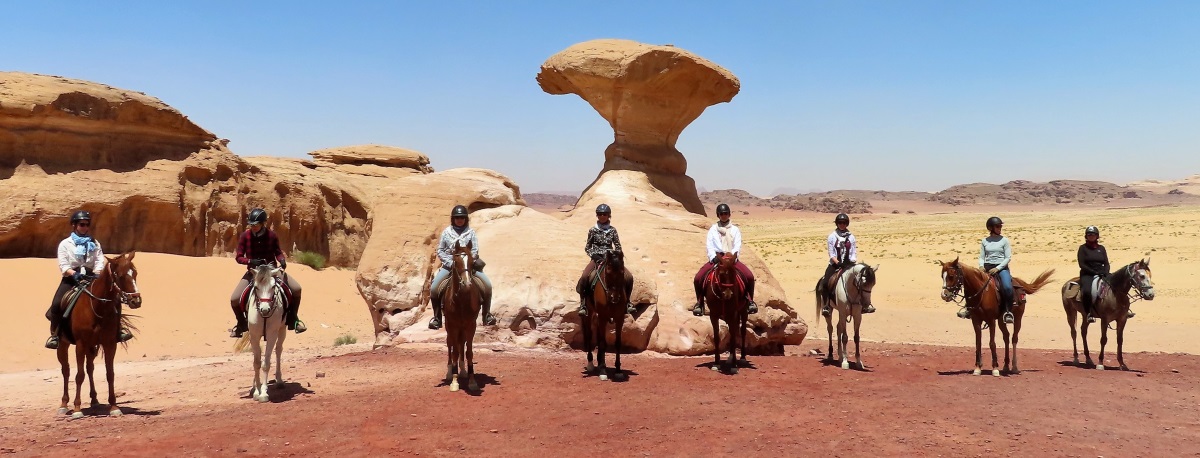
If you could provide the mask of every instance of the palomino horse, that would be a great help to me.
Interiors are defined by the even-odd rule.
[[[878,267],[872,267],[864,263],[859,263],[841,273],[835,284],[835,299],[832,305],[838,312],[837,336],[838,340],[838,353],[842,369],[849,369],[847,321],[852,320],[854,325],[855,361],[861,369],[867,369],[860,356],[859,345],[859,333],[863,307],[871,304],[871,291],[875,284]],[[834,358],[832,313],[830,317],[826,317],[829,346],[828,358],[830,362],[836,361]],[[820,312],[825,298],[819,282],[815,290],[817,319],[820,320]]]
[[[745,287],[735,268],[737,258],[728,251],[718,257],[718,264],[706,280],[705,297],[709,307],[710,319],[713,329],[714,353],[714,365],[710,368],[715,371],[721,370],[720,320],[724,320],[728,327],[729,343],[729,356],[727,361],[729,374],[738,374],[737,352],[740,348],[742,362],[746,361],[746,344],[745,340],[748,317],[748,300],[745,293]]]
[[[600,264],[596,267],[595,274],[597,281],[591,289],[591,295],[588,299],[590,313],[581,319],[584,342],[584,349],[587,353],[587,364],[584,369],[589,374],[598,371],[600,381],[609,381],[606,364],[607,338],[607,326],[612,323],[615,330],[615,370],[612,377],[614,381],[624,381],[627,375],[621,371],[620,352],[622,344],[622,332],[628,300],[626,293],[623,253],[615,250],[607,250]],[[598,368],[593,365],[593,356],[592,351],[596,347],[599,364]]]
[[[1105,288],[1093,303],[1094,315],[1102,321],[1101,347],[1097,369],[1104,370],[1104,349],[1107,342],[1107,332],[1109,323],[1115,321],[1117,325],[1117,357],[1121,370],[1129,370],[1123,360],[1123,336],[1128,310],[1135,294],[1137,298],[1153,301],[1155,294],[1148,260],[1139,260],[1125,266],[1111,275],[1108,280],[1109,288]],[[1078,286],[1079,278],[1077,276],[1065,283],[1062,289],[1062,299],[1072,337],[1075,363],[1079,365],[1078,348],[1076,342],[1076,322],[1077,314],[1084,313],[1082,302],[1077,295],[1083,293]],[[1081,327],[1082,337],[1087,366],[1093,364],[1086,339],[1089,322],[1084,318]]]
[[[254,305],[247,304],[247,318],[248,332],[235,343],[235,351],[243,351],[249,345],[253,354],[254,381],[251,390],[251,397],[260,402],[269,402],[268,383],[271,366],[271,350],[274,349],[276,361],[274,382],[278,385],[283,383],[281,357],[286,330],[283,282],[280,276],[282,269],[268,264],[256,266],[248,302],[252,300]],[[264,348],[261,343],[265,339],[266,343]]]
[[[460,241],[452,254],[452,265],[441,298],[445,319],[445,327],[447,335],[448,360],[445,380],[451,391],[459,391],[459,380],[465,365],[466,389],[471,392],[478,392],[479,388],[474,376],[473,359],[473,340],[481,308],[482,298],[480,286],[476,282],[473,267],[475,259],[472,255],[473,244],[469,241]]]
[[[1011,369],[1010,365],[1010,336],[1007,324],[998,319],[1004,313],[1001,309],[997,283],[988,273],[976,267],[964,265],[957,259],[950,262],[941,262],[943,285],[941,296],[947,302],[963,299],[969,311],[975,333],[976,347],[976,363],[973,375],[980,375],[982,368],[982,330],[985,324],[990,334],[990,346],[992,357],[992,376],[1000,376],[1001,372],[998,367],[995,334],[996,322],[1000,322],[1005,349],[1004,370],[1011,374],[1019,374],[1016,348],[1021,327],[1026,295],[1035,293],[1050,282],[1054,269],[1047,269],[1032,282],[1027,282],[1013,276],[1014,302],[1012,308],[1014,319],[1011,341]]]
[[[67,414],[69,372],[68,350],[71,344],[76,345],[76,393],[72,418],[82,418],[81,401],[81,391],[85,373],[90,385],[91,405],[99,406],[93,374],[94,364],[99,348],[103,348],[109,394],[108,398],[109,416],[120,416],[123,412],[117,407],[114,386],[114,361],[119,332],[122,327],[135,329],[121,312],[121,304],[127,304],[133,309],[141,307],[141,297],[137,283],[137,271],[132,261],[136,253],[132,252],[115,257],[107,257],[106,267],[93,281],[81,284],[83,291],[79,296],[73,311],[62,327],[69,328],[69,336],[63,335],[64,329],[60,329],[60,344],[57,351],[64,381],[62,400],[58,413]]]

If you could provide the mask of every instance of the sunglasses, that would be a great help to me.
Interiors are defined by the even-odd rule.
[[[92,225],[89,223],[77,223],[76,226],[79,227],[89,227]]]

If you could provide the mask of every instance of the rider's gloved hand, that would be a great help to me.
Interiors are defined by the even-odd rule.
[[[591,257],[592,261],[598,264],[602,262],[603,258],[603,256],[599,254],[593,254]]]
[[[73,273],[72,279],[77,283],[81,282],[82,281],[86,278],[87,278],[86,274],[80,271],[77,271],[74,275]]]
[[[265,262],[265,261],[261,259],[250,259],[248,262],[248,266],[251,268],[256,268],[266,263]]]
[[[1001,268],[995,267],[991,269],[987,272],[991,275],[997,275]]]

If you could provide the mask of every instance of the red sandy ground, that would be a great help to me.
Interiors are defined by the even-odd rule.
[[[668,358],[628,354],[622,362],[632,375],[627,383],[605,382],[581,375],[583,354],[477,350],[481,394],[452,393],[439,382],[444,370],[445,352],[431,348],[388,349],[330,357],[285,354],[285,385],[273,389],[270,403],[260,404],[246,398],[251,372],[244,355],[232,360],[118,373],[119,401],[127,415],[115,419],[101,416],[106,409],[89,409],[87,418],[71,422],[55,414],[61,383],[57,372],[34,372],[36,396],[0,415],[0,452],[41,456],[290,455],[319,456],[413,455],[522,456],[690,456],[750,453],[852,456],[982,456],[999,454],[1029,456],[1200,456],[1200,356],[1132,353],[1125,359],[1133,371],[1100,371],[1073,366],[1069,352],[1034,350],[1022,351],[1023,374],[1003,377],[972,376],[973,348],[864,344],[869,371],[843,370],[809,354],[750,358],[753,367],[732,376],[709,371],[710,358]],[[825,344],[806,341],[804,350]]]

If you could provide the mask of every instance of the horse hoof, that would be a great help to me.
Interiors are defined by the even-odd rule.
[[[264,403],[269,401],[269,396],[264,394],[264,395],[257,396],[256,395],[255,400],[261,403]]]
[[[1121,365],[1120,366],[1120,370],[1125,371],[1129,371],[1129,368],[1123,364]]]
[[[735,375],[738,374],[739,370],[736,365],[735,365],[730,368],[729,372],[731,375]]]
[[[842,361],[841,366],[841,368],[845,370],[850,368],[850,365],[848,361]]]
[[[973,370],[972,375],[977,376],[981,375],[981,370],[977,368]]]
[[[602,374],[599,376],[599,380],[602,381],[608,381],[609,379],[609,378],[606,374]]]
[[[60,407],[57,412],[60,415],[66,415],[70,414],[70,410],[64,407]]]
[[[1105,370],[1105,366],[1101,364],[1102,365],[1097,365],[1096,368],[1097,370],[1101,370],[1101,371]]]
[[[713,371],[719,371],[719,370],[718,366],[715,365],[710,367],[710,369]]]
[[[1000,377],[1001,375],[1001,373],[999,369],[993,369],[992,371],[992,375],[995,377]]]
[[[119,417],[123,415],[123,412],[119,409],[121,408],[115,408],[109,412],[109,416],[112,417]]]
[[[449,388],[451,392],[457,392],[459,389],[459,385],[456,379],[455,381],[451,382],[450,386]]]
[[[84,415],[82,411],[76,411],[71,414],[71,419],[80,419],[84,417]]]

